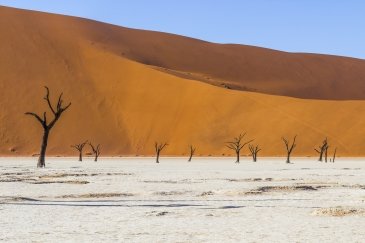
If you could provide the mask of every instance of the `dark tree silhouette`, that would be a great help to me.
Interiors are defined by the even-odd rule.
[[[82,153],[84,146],[89,142],[87,141],[84,142],[80,144],[71,145],[72,148],[75,148],[78,152],[79,150],[79,161],[82,161]]]
[[[287,153],[287,158],[286,163],[290,163],[290,157],[293,150],[296,146],[296,139],[297,135],[295,135],[293,141],[291,145],[289,145],[290,143],[286,138],[282,137],[282,139],[285,145]]]
[[[240,134],[239,136],[234,138],[233,141],[229,142],[228,141],[226,146],[230,149],[234,150],[236,154],[236,163],[239,163],[240,161],[240,152],[243,147],[253,141],[254,140],[251,140],[247,142],[242,142],[242,140],[246,134],[245,132],[244,134]]]
[[[332,160],[332,163],[334,163],[336,158],[337,148],[335,148]]]
[[[316,147],[315,150],[318,154],[319,152],[319,159],[318,161],[322,162],[323,160],[323,156],[324,152],[326,154],[327,149],[328,151],[328,147],[329,147],[327,138],[326,137],[324,141],[323,141],[321,146],[318,146],[318,150]]]
[[[324,152],[325,156],[325,163],[327,163],[328,154],[328,150],[329,146],[327,145]]]
[[[49,108],[51,111],[53,115],[53,119],[52,120],[48,122],[47,119],[47,115],[45,111],[43,114],[43,118],[40,117],[40,116],[35,113],[31,112],[27,112],[24,114],[33,116],[42,126],[43,130],[43,136],[42,141],[39,158],[38,160],[37,167],[42,168],[46,167],[45,166],[45,156],[48,142],[48,138],[51,130],[59,119],[65,110],[66,111],[71,105],[71,103],[65,106],[63,106],[63,98],[62,100],[63,93],[60,94],[55,108],[52,106],[49,96],[49,88],[45,85],[46,93],[44,99],[47,103]]]
[[[99,144],[96,146],[95,146],[90,143],[88,143],[90,146],[93,152],[94,156],[95,156],[94,161],[97,162],[99,156],[101,151],[100,150],[100,144]]]
[[[167,146],[169,145],[166,143],[162,143],[164,144],[156,142],[155,141],[155,145],[156,159],[156,163],[159,163],[159,159],[161,151]]]
[[[190,152],[190,156],[188,160],[188,162],[191,162],[193,156],[196,150],[196,148],[192,145],[189,146]]]
[[[257,162],[257,155],[259,151],[261,151],[261,149],[259,147],[259,145],[254,146],[254,145],[249,144],[249,149],[253,158],[253,162]]]

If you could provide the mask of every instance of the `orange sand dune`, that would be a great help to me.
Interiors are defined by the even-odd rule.
[[[249,46],[228,44],[222,45],[176,35],[157,32],[131,29],[79,18],[71,17],[0,7],[2,37],[7,35],[7,40],[0,40],[6,44],[17,39],[17,44],[13,43],[13,47],[26,41],[34,45],[41,45],[45,48],[59,47],[66,48],[66,43],[87,43],[95,45],[101,49],[137,62],[153,66],[165,72],[189,79],[202,81],[222,87],[235,89],[302,98],[340,100],[361,100],[365,98],[365,60],[351,58],[314,54],[290,53]]]
[[[42,129],[34,119],[23,114],[26,110],[40,113],[47,108],[43,99],[44,92],[43,85],[49,85],[54,100],[58,92],[64,91],[64,99],[73,103],[55,127],[50,138],[48,155],[76,155],[69,145],[88,139],[93,142],[101,144],[103,155],[151,155],[154,151],[153,145],[155,141],[166,141],[170,144],[163,154],[182,155],[187,153],[189,143],[197,146],[197,155],[228,155],[233,153],[225,147],[225,142],[244,131],[262,147],[262,155],[278,156],[285,154],[281,136],[292,136],[298,133],[298,146],[293,155],[300,156],[315,156],[314,146],[321,143],[322,139],[327,136],[331,144],[331,149],[338,146],[339,156],[365,156],[365,101],[332,101],[301,99],[225,89],[186,78],[176,70],[160,70],[171,62],[168,68],[175,69],[186,62],[186,67],[197,68],[196,73],[210,72],[211,77],[225,73],[227,78],[232,74],[226,70],[233,70],[234,76],[244,71],[228,65],[217,68],[223,62],[231,60],[230,56],[220,51],[238,48],[249,51],[259,65],[268,65],[269,69],[251,69],[250,75],[266,75],[269,79],[277,63],[272,63],[270,59],[285,63],[287,57],[308,61],[313,59],[313,66],[322,65],[322,60],[328,60],[328,67],[338,66],[336,73],[327,68],[323,73],[347,79],[341,70],[348,68],[350,77],[365,62],[352,59],[311,55],[290,54],[243,46],[223,46],[166,34],[126,29],[81,19],[6,8],[1,7],[0,12],[0,155],[29,155],[38,153]],[[298,92],[304,84],[294,80],[275,83],[274,75],[270,80],[263,80],[261,84],[274,93]],[[185,50],[188,57],[198,46],[205,46],[207,66],[198,63],[203,51],[198,53],[194,64],[180,56],[173,54],[175,50]],[[341,91],[344,96],[351,94],[351,98],[360,98],[356,94],[360,87],[356,86],[361,79],[352,78],[351,82],[355,88],[350,87]],[[342,81],[328,88],[325,80],[315,78],[312,70],[310,75],[324,90],[341,88]],[[148,53],[152,46],[142,48],[148,39],[159,43],[151,45],[156,49],[156,54]],[[290,79],[293,67],[288,67],[279,74]],[[152,59],[138,60],[142,54],[131,57],[131,53],[146,53]],[[128,42],[135,37],[134,46],[129,47],[121,41],[124,37]],[[324,99],[338,91],[323,91]],[[220,59],[212,60],[215,54],[208,53],[219,53]],[[156,44],[167,42],[164,48]],[[295,73],[299,77],[304,77],[304,73]],[[217,70],[209,69],[214,64]],[[241,62],[233,58],[232,63]],[[303,64],[293,63],[295,67]],[[249,153],[245,148],[243,155]],[[142,64],[148,63],[158,67]]]

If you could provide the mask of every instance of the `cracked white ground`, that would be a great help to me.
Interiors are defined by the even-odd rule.
[[[102,158],[96,163],[86,157],[82,163],[73,158],[48,158],[45,170],[35,168],[37,158],[1,158],[0,163],[0,241],[13,242],[171,242],[365,242],[365,160],[340,158],[334,163],[317,163],[316,158],[292,159],[293,164],[285,164],[284,158],[260,159],[255,164],[248,158],[244,158],[240,164],[235,164],[233,158],[195,158],[189,164],[186,158],[161,158],[160,164],[154,163],[154,158]]]

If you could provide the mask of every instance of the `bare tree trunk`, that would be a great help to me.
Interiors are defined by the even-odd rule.
[[[191,161],[196,149],[193,145],[190,145],[190,156],[188,160],[188,162],[192,162]]]
[[[287,152],[287,156],[286,163],[288,164],[292,163],[290,161],[290,157],[293,150],[296,146],[296,139],[297,135],[295,135],[292,143],[291,144],[290,146],[289,144],[289,142],[286,138],[282,137],[282,139],[285,145]]]
[[[79,153],[79,160],[81,163],[82,159],[82,155],[84,146],[89,142],[87,141],[84,142],[79,144],[71,145],[71,147],[76,149]]]
[[[166,143],[162,143],[164,144],[156,142],[155,141],[155,145],[156,159],[156,163],[159,163],[159,160],[160,152],[167,146],[169,145]]]
[[[319,146],[317,150],[317,148],[313,149],[318,153],[319,153],[319,160],[317,161],[322,162],[323,160],[323,156],[325,152],[328,148],[328,140],[329,139],[325,138],[322,143],[323,144]]]
[[[234,138],[233,141],[227,142],[227,144],[226,146],[230,149],[235,151],[236,155],[237,158],[235,163],[240,163],[240,152],[242,148],[254,140],[251,140],[247,142],[243,143],[242,140],[246,134],[247,133],[242,133],[244,134],[241,134],[237,137]]]
[[[100,148],[100,144],[99,144],[96,146],[94,146],[91,142],[87,143],[89,144],[94,154],[95,158],[94,157],[94,162],[97,162],[99,156],[101,151]]]
[[[286,163],[290,164],[290,153],[288,153],[287,156]]]
[[[325,161],[327,164],[328,151],[328,146],[325,150]]]
[[[158,151],[156,155],[156,163],[160,163],[159,162],[160,151]]]
[[[337,148],[335,148],[333,157],[332,161],[334,164],[336,157]]]
[[[41,148],[39,157],[37,165],[38,168],[44,168],[45,166],[45,156],[48,143],[49,130],[45,128],[42,140]]]
[[[259,147],[259,145],[254,146],[254,145],[249,144],[249,149],[251,153],[253,160],[253,162],[257,162],[257,155],[259,151],[261,151],[261,149]]]
[[[44,168],[45,166],[45,156],[47,147],[48,139],[49,134],[51,129],[52,129],[63,113],[65,111],[71,106],[70,102],[67,106],[63,106],[62,93],[59,96],[56,106],[54,107],[51,103],[49,96],[49,88],[45,85],[46,93],[44,99],[47,103],[49,108],[54,116],[52,120],[50,121],[47,120],[47,114],[45,111],[43,114],[43,118],[41,118],[38,114],[31,112],[26,112],[25,115],[29,115],[34,117],[42,126],[44,131],[42,141],[40,153],[37,165],[38,168]]]

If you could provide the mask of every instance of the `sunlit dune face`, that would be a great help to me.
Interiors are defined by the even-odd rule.
[[[43,100],[44,92],[43,86],[48,84],[53,100],[63,91],[65,101],[72,101],[72,106],[62,117],[53,130],[49,140],[48,155],[75,155],[75,151],[69,146],[87,140],[102,145],[102,155],[153,155],[155,142],[169,143],[162,155],[189,155],[189,144],[196,147],[196,155],[229,156],[235,154],[224,145],[240,133],[247,132],[247,140],[254,139],[254,144],[259,144],[262,150],[258,156],[282,156],[286,154],[281,136],[291,138],[298,134],[297,145],[292,156],[317,156],[314,149],[327,136],[332,150],[337,146],[340,156],[357,156],[364,155],[363,139],[365,115],[365,101],[333,101],[320,99],[363,99],[365,95],[362,91],[365,84],[365,62],[356,59],[300,54],[292,54],[245,46],[219,45],[182,37],[153,32],[133,30],[75,18],[10,9],[1,7],[0,30],[1,37],[0,54],[0,152],[4,155],[31,155],[39,152],[42,128],[32,119],[25,116],[24,112],[31,111],[41,114],[48,108]],[[249,154],[248,148],[243,148],[242,155]],[[315,99],[299,99],[282,96],[290,96]],[[258,92],[238,91],[234,89]]]

